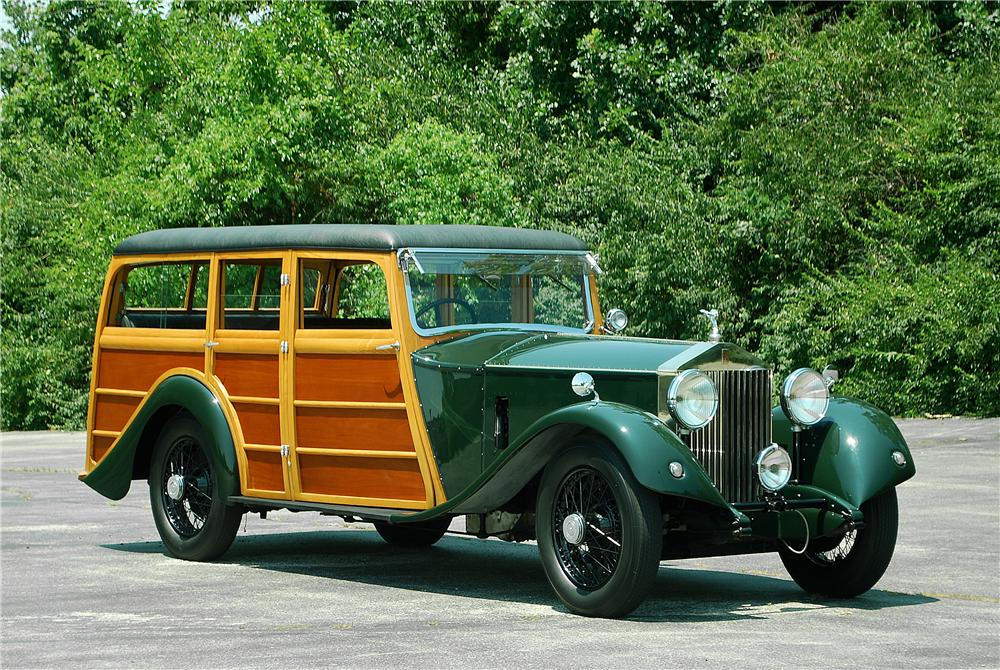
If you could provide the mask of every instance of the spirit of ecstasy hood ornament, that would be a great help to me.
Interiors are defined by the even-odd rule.
[[[709,335],[708,340],[711,343],[717,343],[721,341],[721,334],[718,325],[718,310],[714,309],[710,310],[701,309],[700,313],[710,320],[712,328]]]

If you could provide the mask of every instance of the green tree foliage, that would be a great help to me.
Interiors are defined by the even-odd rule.
[[[457,2],[424,4],[372,2],[298,3],[49,3],[43,6],[3,0],[14,27],[0,45],[0,215],[2,219],[2,428],[80,427],[84,420],[94,322],[107,259],[116,242],[135,232],[162,227],[324,222],[466,223],[553,228],[581,235],[602,254],[604,303],[628,309],[634,334],[701,338],[707,330],[697,308],[718,306],[726,337],[765,354],[781,375],[795,367],[836,362],[844,372],[843,389],[899,414],[929,412],[1000,413],[1000,349],[997,269],[1000,265],[1000,10],[995,3],[867,4]]]

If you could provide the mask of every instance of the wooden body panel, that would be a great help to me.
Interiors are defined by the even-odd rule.
[[[109,266],[96,334],[85,472],[89,472],[110,449],[155,382],[166,372],[179,368],[197,371],[198,378],[217,396],[232,428],[239,468],[241,489],[244,496],[424,510],[445,501],[424,427],[409,362],[410,351],[432,341],[417,337],[409,326],[402,275],[391,252],[292,251],[246,252],[115,257]],[[210,272],[205,330],[108,327],[110,311],[122,307],[115,294],[116,276],[128,265],[168,261],[200,261]],[[322,330],[301,328],[298,267],[300,259],[317,268],[371,261],[385,274],[392,329]],[[220,268],[224,260],[279,260],[291,282],[281,285],[279,330],[260,331],[221,329]],[[396,343],[399,348],[377,351],[376,347]],[[288,457],[282,455],[282,445],[288,445]]]
[[[335,354],[299,354],[296,358],[296,371],[295,400],[353,401],[368,402],[400,402],[404,400],[398,366],[395,356],[354,353],[339,353]]]
[[[101,353],[97,379],[99,388],[148,391],[155,380],[167,370],[179,367],[204,369],[204,351],[190,352],[106,349]],[[203,345],[203,335],[193,342],[200,349]]]
[[[349,456],[330,456],[307,453],[298,455],[302,493],[326,495],[335,495],[346,498],[393,498],[401,500],[420,500],[424,498],[424,485],[419,466],[415,459],[391,458],[364,458]]]

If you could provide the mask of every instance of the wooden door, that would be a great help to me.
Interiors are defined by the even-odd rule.
[[[293,362],[291,389],[293,393],[293,465],[296,499],[305,501],[416,509],[426,508],[432,494],[425,482],[415,448],[400,375],[398,333],[390,319],[384,271],[376,258],[348,252],[333,255],[299,254],[292,291],[297,297],[295,328],[290,357]]]
[[[287,301],[289,255],[271,255],[219,256],[217,285],[219,298],[216,322],[211,332],[212,370],[234,408],[240,427],[243,456],[241,482],[244,495],[287,500],[292,497],[286,431],[282,417],[282,378],[286,364],[283,344],[286,340],[288,318],[281,306]]]

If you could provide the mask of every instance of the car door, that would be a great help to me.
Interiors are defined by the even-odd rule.
[[[282,413],[282,379],[288,364],[283,349],[287,351],[288,316],[282,308],[287,301],[290,254],[219,254],[216,287],[218,294],[218,308],[210,325],[210,368],[232,406],[238,419],[241,485],[244,495],[276,499],[289,499],[293,496],[289,473],[288,432]]]
[[[290,358],[293,362],[289,390],[293,397],[293,479],[296,500],[370,506],[418,509],[427,507],[432,495],[417,455],[399,370],[399,332],[390,317],[385,271],[391,267],[391,256],[346,252],[300,252],[296,257],[296,273],[292,288],[297,304]]]

